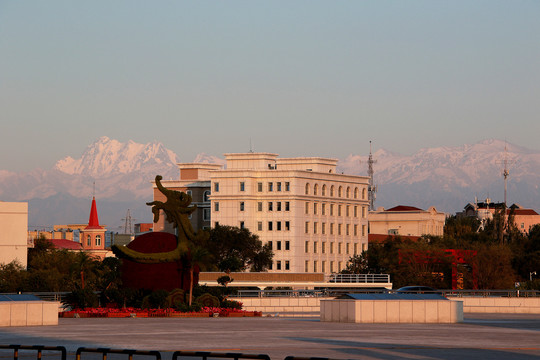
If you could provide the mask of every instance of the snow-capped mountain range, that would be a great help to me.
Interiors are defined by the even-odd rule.
[[[152,200],[152,187],[150,183],[157,173],[168,179],[177,179],[179,175],[177,164],[179,160],[177,155],[157,142],[142,144],[131,141],[124,143],[104,136],[87,148],[79,159],[69,157],[59,160],[51,170],[37,169],[27,173],[16,173],[0,170],[0,201],[29,201],[29,227],[41,228],[55,224],[86,223],[88,217],[92,195],[95,190],[101,224],[107,225],[109,230],[120,231],[129,208],[133,222],[150,222],[152,214],[145,202]],[[504,201],[504,183],[502,173],[505,161],[510,174],[508,178],[508,203],[514,203],[540,210],[540,151],[535,151],[497,140],[486,140],[475,144],[456,147],[427,148],[410,155],[395,154],[381,148],[373,153],[374,160],[375,182],[378,187],[376,206],[390,207],[401,204],[425,208],[432,206],[449,213],[455,213],[477,197],[482,200],[489,196],[493,201]],[[339,172],[366,176],[368,155],[351,154],[338,162]],[[223,158],[201,153],[192,162],[225,163]]]

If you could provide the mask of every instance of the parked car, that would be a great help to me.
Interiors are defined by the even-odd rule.
[[[406,293],[413,294],[442,294],[441,292],[433,288],[426,286],[406,286],[400,288],[396,290],[396,293],[400,293],[402,294]]]

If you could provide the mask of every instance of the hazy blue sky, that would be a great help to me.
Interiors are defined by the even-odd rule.
[[[198,152],[214,154],[249,151],[250,138],[255,151],[276,152],[283,156],[325,156],[343,158],[349,154],[368,154],[370,139],[376,147],[407,154],[424,147],[461,145],[492,137],[540,150],[540,1],[212,1],[54,1],[0,1],[0,170],[25,171],[39,167],[47,169],[64,156],[79,157],[88,145],[104,135],[121,141],[160,142],[178,154],[181,161],[191,161]]]

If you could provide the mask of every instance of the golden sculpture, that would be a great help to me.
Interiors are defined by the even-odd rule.
[[[190,207],[192,199],[190,195],[182,192],[168,189],[162,186],[161,181],[163,176],[157,175],[155,179],[156,185],[159,191],[166,196],[167,201],[153,201],[146,204],[152,207],[152,212],[154,215],[154,223],[158,222],[160,215],[160,209],[164,212],[167,221],[172,224],[176,230],[177,246],[174,250],[168,252],[150,253],[145,253],[139,252],[124,246],[113,245],[111,249],[116,256],[137,262],[150,264],[155,263],[173,262],[181,259],[182,255],[186,254],[190,244],[205,240],[208,236],[207,232],[202,231],[196,234],[193,229],[189,220],[188,216],[196,210],[196,206]]]

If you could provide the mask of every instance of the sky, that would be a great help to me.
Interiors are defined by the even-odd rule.
[[[0,169],[17,172],[51,168],[56,161],[68,156],[79,158],[87,147],[103,135],[120,141],[159,142],[177,154],[182,162],[192,161],[199,152],[218,156],[230,152],[265,151],[287,156],[322,156],[342,159],[351,154],[368,155],[370,140],[374,147],[408,155],[425,147],[458,146],[495,138],[540,151],[540,1],[316,1],[142,1],[126,0],[104,1],[14,1],[0,0]]]

